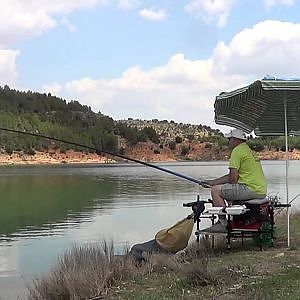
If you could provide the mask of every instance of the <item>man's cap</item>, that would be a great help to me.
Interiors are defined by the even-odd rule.
[[[242,130],[238,129],[234,129],[229,132],[230,133],[224,134],[225,138],[229,138],[233,137],[241,140],[245,140],[247,139],[246,135]]]

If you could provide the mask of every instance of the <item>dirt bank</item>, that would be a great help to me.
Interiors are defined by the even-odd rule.
[[[181,160],[200,161],[227,160],[230,154],[228,150],[223,150],[213,147],[209,147],[204,144],[193,144],[189,145],[188,151],[183,155],[182,147],[178,147],[173,151],[166,147],[162,149],[155,145],[147,143],[143,143],[127,149],[124,156],[126,156],[140,160],[150,162],[183,161]],[[45,164],[62,164],[67,163],[71,164],[76,163],[115,163],[121,160],[106,156],[101,156],[94,153],[76,152],[78,151],[69,150],[64,153],[62,153],[59,149],[46,152],[37,152],[33,155],[25,154],[22,152],[15,152],[11,155],[4,153],[0,153],[0,165],[22,165]],[[261,160],[285,160],[285,152],[281,151],[271,151],[265,150],[257,153],[257,154]],[[289,160],[300,160],[300,151],[295,149],[289,153]]]
[[[170,150],[167,146],[161,149],[158,145],[146,143],[142,143],[138,145],[127,149],[126,154],[127,156],[136,158],[137,159],[145,161],[177,161],[181,160],[200,161],[204,161],[225,160],[229,159],[230,153],[227,148],[221,149],[217,146],[213,145],[209,143],[196,143],[182,144],[176,145],[176,150]],[[286,160],[286,155],[284,151],[276,151],[262,150],[264,151],[256,152],[258,156],[261,160]],[[292,160],[300,160],[300,151],[294,148],[293,151],[288,153],[289,159]]]
[[[88,153],[78,152],[70,150],[65,153],[61,153],[58,149],[58,151],[44,152],[37,152],[33,155],[25,154],[21,152],[15,152],[11,155],[5,154],[0,154],[0,165],[23,165],[46,164],[58,164],[71,163],[69,164],[76,163],[112,163],[116,161],[105,156],[100,156],[94,153]]]

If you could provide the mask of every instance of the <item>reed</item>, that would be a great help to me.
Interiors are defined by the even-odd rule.
[[[27,288],[29,300],[43,300],[85,299],[98,299],[105,297],[112,286],[123,280],[134,278],[142,273],[148,273],[149,264],[139,268],[130,256],[126,255],[128,251],[124,249],[124,255],[120,256],[115,256],[113,242],[102,241],[102,243],[81,245],[75,245],[62,256],[58,261],[57,265],[47,274],[39,278],[35,278]]]
[[[217,283],[217,280],[214,273],[209,270],[209,266],[210,256],[212,254],[212,250],[209,245],[205,239],[201,239],[199,243],[195,242],[191,243],[185,250],[180,252],[176,255],[168,257],[164,264],[173,272],[177,275],[181,282],[183,286],[204,286],[212,284],[213,285]]]
[[[207,250],[196,243],[176,255],[157,254],[148,256],[145,263],[137,263],[128,253],[128,249],[124,249],[123,255],[118,256],[114,255],[114,247],[113,242],[102,241],[102,243],[81,245],[75,245],[62,256],[58,261],[57,265],[47,274],[39,278],[35,278],[27,288],[28,300],[39,300],[92,299],[102,299],[108,297],[112,289],[118,286],[123,282],[133,281],[155,273],[159,274],[161,270],[176,273],[179,279],[184,283],[202,284],[206,285],[212,282],[207,266],[208,260],[208,256],[203,254]]]

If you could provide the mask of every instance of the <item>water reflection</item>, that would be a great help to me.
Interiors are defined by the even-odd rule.
[[[7,240],[16,237],[32,237],[41,235],[45,235],[57,234],[61,229],[72,226],[88,217],[89,213],[95,206],[95,202],[98,198],[97,207],[99,210],[103,207],[109,206],[112,201],[116,183],[112,181],[100,183],[87,177],[69,176],[0,176],[0,238]]]

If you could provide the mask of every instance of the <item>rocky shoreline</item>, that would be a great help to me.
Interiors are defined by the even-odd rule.
[[[79,152],[70,150],[65,153],[60,153],[60,151],[42,152],[37,152],[33,155],[25,154],[21,152],[15,152],[11,155],[7,154],[0,154],[0,165],[50,165],[67,164],[73,164],[104,163],[115,163],[116,161],[112,159],[105,156],[101,156],[94,153],[89,153]]]
[[[0,165],[4,166],[15,165],[48,165],[71,164],[97,164],[116,163],[121,161],[112,157],[104,156],[93,153],[88,153],[69,150],[62,154],[59,150],[55,151],[43,152],[37,152],[33,155],[25,154],[22,152],[15,152],[10,155],[4,153],[0,154]],[[125,156],[148,162],[160,162],[181,161],[185,160],[192,161],[203,161],[224,160],[228,159],[229,155],[228,151],[223,152],[221,151],[207,151],[207,149],[195,149],[188,155],[184,157],[175,156],[177,155],[170,151],[162,151],[159,153],[154,153],[153,150],[141,147],[135,147],[127,152]],[[286,153],[282,151],[269,151],[265,150],[257,153],[261,160],[286,160]],[[295,149],[289,153],[289,160],[300,160],[300,151]]]

